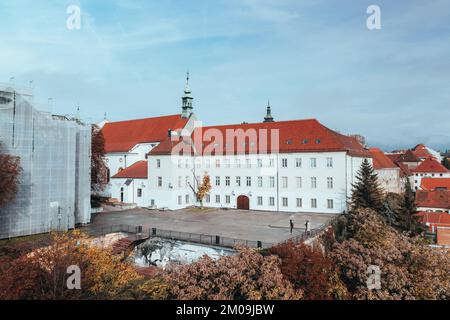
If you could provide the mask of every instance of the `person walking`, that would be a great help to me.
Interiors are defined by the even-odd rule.
[[[305,231],[308,235],[309,234],[310,228],[310,222],[308,219],[305,224]]]
[[[290,234],[292,234],[294,226],[294,223],[292,219],[290,219]]]

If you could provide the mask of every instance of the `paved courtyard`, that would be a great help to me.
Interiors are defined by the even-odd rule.
[[[292,217],[295,227],[292,235],[298,235],[304,232],[305,222],[309,219],[311,228],[314,229],[326,223],[337,215],[331,214],[303,213],[293,213],[237,210],[233,209],[224,210],[220,209],[206,209],[190,208],[173,211],[163,211],[138,208],[124,211],[107,211],[93,215],[92,223],[84,228],[89,229],[106,227],[116,225],[141,225],[145,228],[155,228],[167,230],[202,234],[215,235],[238,239],[276,243],[290,238],[289,221]]]

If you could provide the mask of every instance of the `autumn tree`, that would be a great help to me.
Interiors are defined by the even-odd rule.
[[[20,158],[12,156],[6,153],[6,149],[0,141],[0,208],[4,206],[9,202],[13,200],[18,191],[22,169],[20,165]]]
[[[189,265],[174,266],[165,276],[165,281],[169,289],[169,298],[184,300],[251,300],[274,299],[299,299],[303,296],[301,290],[295,290],[289,281],[285,280],[280,270],[279,259],[273,255],[265,257],[253,249],[243,247],[238,249],[237,255],[225,256],[215,260],[207,256]]]
[[[204,199],[206,196],[211,190],[210,176],[206,173],[205,174],[201,182],[197,180],[197,177],[193,176],[196,181],[197,188],[196,188],[189,183],[189,185],[195,196],[198,202],[200,202],[201,208],[203,208],[203,203]]]
[[[383,207],[383,193],[379,185],[378,181],[378,177],[369,161],[366,159],[364,159],[358,172],[356,176],[356,183],[352,184],[352,188],[351,205],[352,209],[361,208],[370,208],[376,210],[381,210]]]
[[[91,191],[103,191],[108,182],[108,169],[106,165],[105,158],[106,151],[105,150],[105,140],[102,132],[97,125],[92,125],[91,134]]]
[[[340,281],[338,270],[331,259],[325,256],[319,248],[309,246],[302,244],[294,244],[293,241],[270,248],[270,253],[278,256],[281,260],[281,271],[285,278],[291,282],[295,289],[304,291],[304,299],[309,300],[318,300],[345,299],[347,295],[347,291],[345,285]]]
[[[380,214],[370,209],[358,209],[348,213],[353,216],[349,221],[352,235],[349,239],[341,242],[335,241],[327,254],[340,269],[341,280],[345,283],[351,298],[356,299],[448,299],[450,290],[450,256],[443,250],[431,248],[419,238],[413,238],[406,236],[387,224]],[[369,289],[367,285],[369,265],[379,266],[381,273],[381,289]]]
[[[110,250],[92,245],[85,236],[78,231],[57,234],[53,234],[51,245],[37,249],[18,258],[10,263],[9,267],[0,274],[0,299],[118,299],[127,294],[142,277],[138,275],[131,264],[121,261],[121,257],[112,255]],[[72,265],[77,265],[81,271],[81,290],[69,290],[66,284],[68,277],[67,268]]]

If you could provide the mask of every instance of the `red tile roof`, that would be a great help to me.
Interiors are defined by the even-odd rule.
[[[422,223],[427,224],[428,224],[430,232],[431,231],[432,231],[434,226],[435,227],[450,227],[450,215],[449,213],[433,212],[425,212],[421,211],[423,212],[418,212],[417,214],[421,219]]]
[[[129,167],[122,170],[110,178],[127,178],[144,179],[148,178],[148,165],[147,161],[143,160],[135,163]]]
[[[411,150],[407,150],[404,154],[402,154],[398,157],[396,161],[399,162],[415,162],[419,163],[420,161],[420,160]]]
[[[446,246],[450,246],[450,228],[448,227],[443,228],[441,227],[442,228],[437,228],[437,241],[436,241],[438,245]]]
[[[425,145],[421,144],[419,144],[415,146],[412,151],[416,157],[423,159],[430,157],[432,157],[432,155],[428,150]]]
[[[450,209],[450,190],[436,190],[432,191],[420,190],[416,190],[416,203],[417,207],[436,208],[446,209],[444,210]]]
[[[419,164],[417,168],[413,169],[412,168],[412,172],[419,173],[446,173],[450,172],[450,171],[437,161],[431,158],[428,158]]]
[[[385,169],[398,168],[395,164],[390,158],[385,155],[383,151],[378,148],[370,148],[369,151],[371,153],[373,160],[373,165],[374,169]]]
[[[139,143],[160,142],[166,139],[169,129],[175,130],[183,128],[187,124],[188,119],[183,118],[179,115],[172,115],[141,119],[106,123],[102,129],[105,140],[105,149],[107,153],[114,152],[127,152],[137,144]]]
[[[444,189],[450,190],[450,178],[422,178],[421,180],[421,184],[420,188],[423,190],[427,190]]]
[[[195,130],[192,136],[196,150],[213,155],[216,154],[236,154],[271,153],[272,144],[271,135],[275,130],[279,130],[279,153],[300,152],[330,152],[343,151],[355,156],[366,157],[371,157],[370,153],[353,137],[346,136],[329,129],[320,123],[315,119],[308,119],[306,120],[297,120],[247,124],[248,123],[229,125],[202,127]],[[168,139],[153,149],[149,154],[154,155],[170,154],[175,146],[179,149],[181,140],[175,141],[171,141]],[[228,134],[240,131],[239,138],[245,137],[245,144],[235,136],[226,139]],[[226,141],[215,141],[216,134],[221,134]],[[255,129],[255,135],[251,137],[244,135]],[[183,142],[185,146],[191,145],[189,139],[184,139]],[[268,135],[263,138],[260,135],[265,129]],[[186,148],[185,152],[192,152],[192,148]],[[267,142],[267,147],[264,149],[264,142]]]

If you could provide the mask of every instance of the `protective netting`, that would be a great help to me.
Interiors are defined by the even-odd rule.
[[[47,232],[51,230],[63,231],[73,228],[77,224],[89,223],[90,219],[90,168],[91,134],[90,126],[84,125],[78,121],[70,120],[64,117],[56,117],[48,113],[38,111],[32,107],[32,96],[14,89],[0,86],[0,140],[5,148],[7,154],[20,157],[20,164],[23,170],[18,193],[13,201],[0,209],[0,238],[5,238]]]

